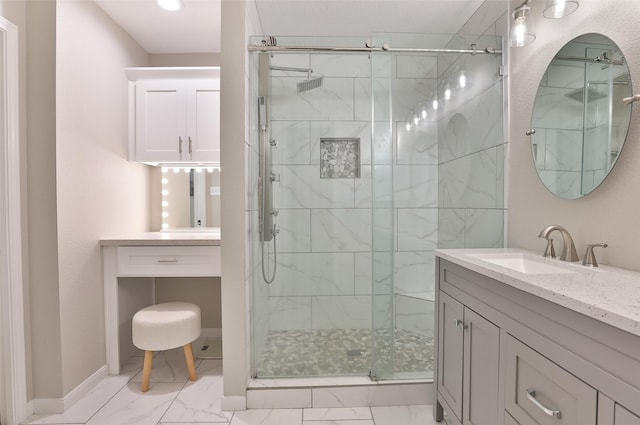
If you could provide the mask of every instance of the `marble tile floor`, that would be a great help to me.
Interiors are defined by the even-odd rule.
[[[154,363],[150,390],[143,394],[140,389],[142,357],[136,357],[124,367],[121,375],[105,377],[95,388],[62,414],[44,415],[35,415],[23,424],[94,425],[435,425],[430,405],[346,408],[264,409],[230,412],[223,412],[221,408],[222,386],[222,360],[197,360],[198,379],[194,382],[189,381],[182,350],[178,349],[157,354]]]

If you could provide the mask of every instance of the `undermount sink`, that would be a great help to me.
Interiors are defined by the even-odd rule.
[[[527,274],[549,274],[572,273],[576,273],[576,271],[571,269],[557,266],[544,261],[543,259],[537,259],[531,256],[520,253],[498,253],[494,254],[470,254],[471,257],[522,273]]]

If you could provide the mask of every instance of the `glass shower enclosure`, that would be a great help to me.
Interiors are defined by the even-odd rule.
[[[256,48],[250,55],[251,127],[248,135],[250,174],[249,198],[252,376],[259,378],[343,376],[369,376],[373,379],[430,379],[433,375],[434,250],[439,246],[439,216],[446,204],[442,201],[439,169],[447,164],[437,155],[445,116],[464,106],[465,86],[482,72],[498,74],[500,38],[489,39],[490,52],[467,49],[456,55],[438,51],[452,35],[376,34],[369,39],[349,38],[254,37]]]

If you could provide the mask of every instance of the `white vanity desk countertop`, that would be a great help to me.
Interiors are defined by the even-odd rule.
[[[181,245],[220,245],[221,235],[220,231],[214,231],[210,232],[149,232],[137,234],[112,237],[101,239],[101,245],[132,246],[161,246],[166,245],[170,246]]]
[[[640,273],[602,265],[597,268],[582,267],[581,262],[571,263],[557,259],[544,258],[540,253],[506,247],[505,249],[448,249],[436,250],[436,256],[521,290],[595,319],[640,337]],[[557,273],[533,274],[523,273],[495,264],[474,256],[481,254],[522,254],[527,257],[555,266],[574,271],[574,273]]]

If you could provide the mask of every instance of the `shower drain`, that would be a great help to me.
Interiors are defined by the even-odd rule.
[[[364,350],[357,349],[353,349],[351,350],[347,350],[347,356],[350,357],[361,357],[363,353]]]

